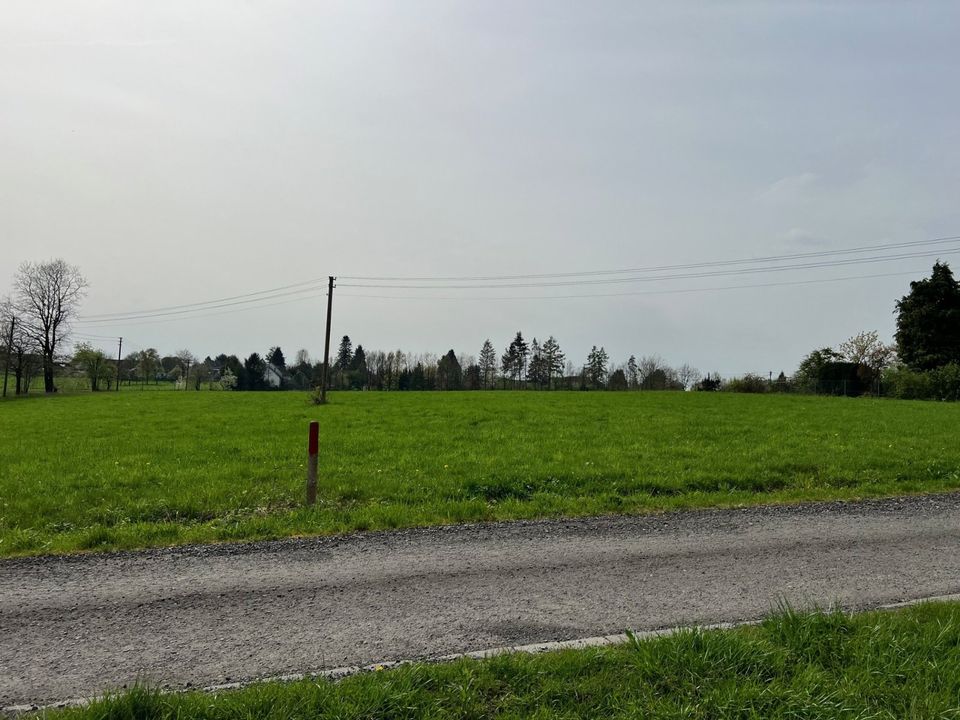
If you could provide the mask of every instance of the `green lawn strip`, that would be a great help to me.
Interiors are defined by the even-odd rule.
[[[524,392],[424,393],[333,393],[329,406],[311,406],[304,393],[156,392],[124,387],[123,391],[0,402],[0,556],[271,538],[487,520],[647,512],[689,508],[884,496],[960,489],[960,445],[954,441],[960,413],[958,404],[797,396],[758,396],[706,393],[542,393]],[[314,509],[303,508],[307,422],[321,420],[320,501]]]
[[[245,689],[215,693],[162,694],[142,687],[80,708],[42,714],[60,720],[291,718],[584,718],[960,718],[960,603],[931,603],[900,610],[858,614],[781,612],[758,625],[728,630],[685,630],[676,634],[595,649],[554,651],[537,655],[511,654],[484,660],[462,660],[441,664],[416,664],[354,676],[335,682],[324,679],[251,685]]]

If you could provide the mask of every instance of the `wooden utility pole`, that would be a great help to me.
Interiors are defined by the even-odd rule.
[[[2,395],[5,398],[7,394],[8,378],[9,371],[12,352],[12,345],[13,341],[16,318],[11,316],[10,328],[8,337],[7,348]]]
[[[119,339],[117,362],[116,385],[116,391],[119,391],[120,387],[121,369],[122,345],[122,335]]]
[[[325,404],[329,372],[329,356],[331,327],[332,307],[333,292],[335,285],[335,276],[328,276],[328,295],[325,336],[324,357],[324,361],[322,373],[320,402]]]

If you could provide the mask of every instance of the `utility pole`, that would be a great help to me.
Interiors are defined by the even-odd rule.
[[[16,319],[15,317],[11,317],[10,329],[9,332],[7,346],[7,354],[6,358],[4,376],[2,396],[5,398],[7,394],[8,378],[12,349]]]
[[[120,391],[121,368],[122,346],[122,335],[119,339],[117,362],[116,385],[116,391]]]
[[[325,403],[329,369],[329,356],[333,292],[335,285],[335,276],[328,276],[328,294],[325,335],[324,358],[324,363],[322,372],[321,393],[320,399],[321,403]]]

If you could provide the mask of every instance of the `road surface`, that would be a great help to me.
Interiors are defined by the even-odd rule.
[[[89,696],[140,682],[171,688],[195,687],[281,674],[514,645],[692,624],[759,618],[783,599],[800,607],[838,603],[853,609],[960,591],[960,494],[875,501],[677,513],[655,516],[502,523],[239,545],[202,546],[127,553],[0,560],[0,708]]]

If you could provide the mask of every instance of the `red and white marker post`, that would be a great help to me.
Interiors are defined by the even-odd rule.
[[[315,505],[316,501],[317,491],[318,451],[319,445],[319,425],[318,421],[311,421],[309,427],[308,458],[306,488],[306,499],[307,505]]]

